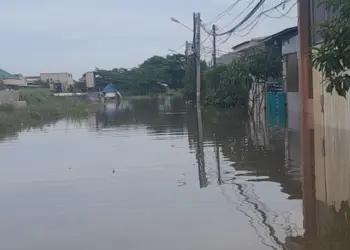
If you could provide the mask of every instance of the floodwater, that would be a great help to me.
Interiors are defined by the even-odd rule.
[[[0,247],[5,250],[93,250],[97,249],[146,250],[214,250],[313,249],[348,249],[341,244],[346,237],[338,237],[336,243],[332,244],[328,233],[306,240],[307,230],[320,228],[315,220],[306,228],[304,220],[303,181],[299,153],[299,132],[280,124],[272,124],[265,121],[249,118],[242,111],[205,109],[199,110],[186,106],[182,100],[167,98],[160,99],[125,100],[117,109],[113,104],[84,120],[76,121],[65,119],[33,129],[27,128],[5,137],[0,143]],[[328,210],[332,213],[331,209],[323,209],[324,217]]]

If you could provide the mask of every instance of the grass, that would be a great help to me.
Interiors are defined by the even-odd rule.
[[[0,106],[0,132],[4,133],[5,131],[13,132],[24,126],[40,124],[53,122],[64,117],[78,118],[85,117],[90,113],[98,109],[99,105],[83,99],[82,98],[62,97],[55,97],[46,89],[26,89],[21,89],[20,92],[21,99],[27,102],[27,107],[16,108],[11,105],[4,105]]]

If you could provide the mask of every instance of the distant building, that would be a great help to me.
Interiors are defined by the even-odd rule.
[[[28,85],[34,85],[35,83],[36,82],[40,80],[41,79],[40,76],[28,76],[24,78],[26,79],[25,80]]]
[[[217,65],[227,65],[231,64],[234,60],[240,57],[240,55],[234,52],[229,52],[231,53],[224,54],[219,57],[216,59]]]
[[[5,85],[16,86],[27,86],[27,84],[24,78],[21,74],[11,74],[1,69],[0,70],[0,79]]]
[[[41,73],[40,75],[40,79],[45,82],[48,81],[50,82],[50,86],[55,83],[61,83],[62,89],[62,91],[66,92],[69,88],[69,86],[73,86],[74,85],[74,81],[71,73],[63,72],[59,73]]]
[[[1,69],[0,70],[0,79],[2,80],[11,78],[15,78],[15,76]]]

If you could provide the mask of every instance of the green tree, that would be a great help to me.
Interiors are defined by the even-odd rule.
[[[209,69],[205,74],[204,89],[204,99],[207,104],[227,107],[238,106],[247,106],[249,100],[255,105],[256,100],[262,100],[261,95],[265,94],[267,80],[279,81],[282,76],[282,58],[278,47],[273,46],[262,49],[253,50],[238,59],[234,60],[230,65],[224,66],[219,66],[213,69]],[[254,88],[254,91],[249,95],[253,82],[259,84],[261,88]]]
[[[249,73],[247,65],[245,60],[242,59],[234,61],[230,65],[226,66],[219,66],[216,68],[208,70],[205,75],[205,82],[204,87],[205,91],[205,95],[204,99],[206,104],[211,105],[226,107],[242,106],[246,106],[248,99],[249,90],[252,80],[252,78]]]
[[[312,52],[312,60],[313,66],[323,73],[325,77],[325,82],[327,85],[326,91],[332,93],[334,88],[340,96],[346,97],[347,92],[349,91],[350,83],[350,77],[348,70],[350,67],[350,20],[350,0],[328,0],[322,3],[325,4],[327,11],[335,14],[333,18],[317,25],[318,30],[317,32],[323,37],[323,43],[318,46],[314,46]]]
[[[117,84],[115,85],[123,94],[139,95],[143,95],[157,93],[161,92],[165,90],[163,84],[167,84],[170,89],[179,89],[184,87],[185,67],[185,57],[180,54],[177,54],[165,57],[154,56],[146,60],[140,65],[134,69],[117,68],[110,70],[106,70],[96,69],[96,83],[102,87],[109,83]]]
[[[282,66],[282,57],[280,49],[278,46],[269,46],[263,49],[256,49],[247,54],[243,59],[247,62],[248,71],[253,78],[255,82],[260,83],[260,82],[265,83],[270,79],[275,81],[279,81],[282,77],[283,73]]]

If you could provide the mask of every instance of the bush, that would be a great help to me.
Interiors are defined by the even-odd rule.
[[[204,100],[205,104],[226,107],[246,106],[248,102],[248,96],[250,87],[252,80],[246,67],[243,65],[244,61],[239,60],[234,62],[228,66],[220,66],[216,68],[208,70],[205,75],[204,88]]]
[[[38,81],[35,81],[34,80],[33,85],[36,85],[43,88],[50,88],[50,86],[49,81],[48,81],[36,80]]]

